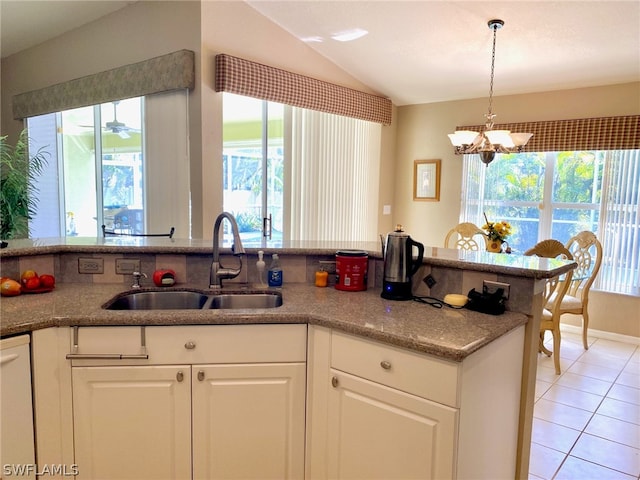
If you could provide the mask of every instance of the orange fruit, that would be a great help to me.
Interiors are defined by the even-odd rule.
[[[55,278],[53,275],[47,274],[43,274],[39,276],[39,286],[43,288],[53,288],[55,285]]]
[[[21,294],[21,284],[11,279],[5,279],[0,285],[0,295],[5,296],[16,296]]]
[[[37,273],[33,270],[25,270],[21,275],[20,281],[24,286],[26,283],[26,281],[32,278],[36,278],[37,280],[38,276]]]

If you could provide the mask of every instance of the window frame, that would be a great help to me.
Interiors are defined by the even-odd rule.
[[[593,177],[594,187],[591,191],[592,202],[563,202],[554,200],[554,180],[558,167],[558,161],[562,152],[539,152],[535,155],[544,155],[543,192],[539,208],[537,243],[546,238],[556,238],[565,244],[570,238],[552,237],[553,227],[559,223],[555,215],[560,210],[567,209],[597,212],[591,223],[594,231],[603,245],[603,270],[608,273],[606,280],[602,270],[592,288],[610,292],[640,296],[640,268],[638,264],[638,251],[640,247],[640,215],[636,217],[635,223],[627,218],[626,222],[628,227],[625,252],[623,260],[616,256],[620,249],[617,245],[608,245],[618,242],[602,241],[612,236],[607,232],[610,228],[609,211],[617,212],[621,209],[637,209],[640,202],[640,195],[637,188],[628,195],[625,205],[614,204],[609,195],[610,183],[617,180],[611,177],[611,164],[619,157],[625,158],[632,170],[629,174],[639,177],[640,150],[632,150],[629,155],[627,150],[592,150],[594,157]],[[482,215],[485,209],[505,207],[535,207],[538,202],[532,201],[486,199],[486,173],[492,166],[479,165],[476,155],[464,155],[460,216],[460,222],[472,222],[482,226],[485,221]],[[504,220],[517,222],[519,218],[504,218],[489,218],[490,221]],[[599,194],[600,198],[596,201],[595,194]],[[502,157],[498,153],[496,161]],[[631,272],[623,273],[630,268]],[[470,198],[477,194],[477,198]]]

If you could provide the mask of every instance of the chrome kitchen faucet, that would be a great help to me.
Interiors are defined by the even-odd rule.
[[[236,277],[240,274],[242,267],[242,261],[241,256],[245,254],[236,220],[233,215],[227,212],[222,212],[216,219],[213,231],[213,257],[210,272],[209,288],[214,289],[220,289],[222,286],[222,279],[231,279]],[[220,264],[219,253],[219,233],[220,227],[225,217],[232,226],[233,240],[232,251],[233,255],[239,257],[240,266],[236,269],[230,268],[225,268]]]

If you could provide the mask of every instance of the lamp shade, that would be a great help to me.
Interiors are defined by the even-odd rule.
[[[521,147],[527,144],[530,139],[533,135],[532,133],[511,133],[510,135],[513,142],[515,146]]]
[[[508,148],[514,146],[513,142],[510,136],[510,130],[488,130],[484,132],[485,136],[489,139],[490,143],[494,145],[501,145]]]
[[[449,137],[452,144],[457,147],[465,145],[469,145],[473,144],[475,139],[479,133],[474,131],[462,130],[456,130],[454,134],[448,134],[448,138]]]

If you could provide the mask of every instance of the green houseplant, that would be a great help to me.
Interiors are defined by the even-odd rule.
[[[29,221],[35,215],[38,203],[38,190],[34,186],[33,181],[42,174],[47,164],[47,153],[41,148],[30,156],[28,135],[26,129],[21,132],[15,145],[10,145],[6,136],[0,136],[0,238],[4,240],[16,238],[27,238],[29,234]]]

